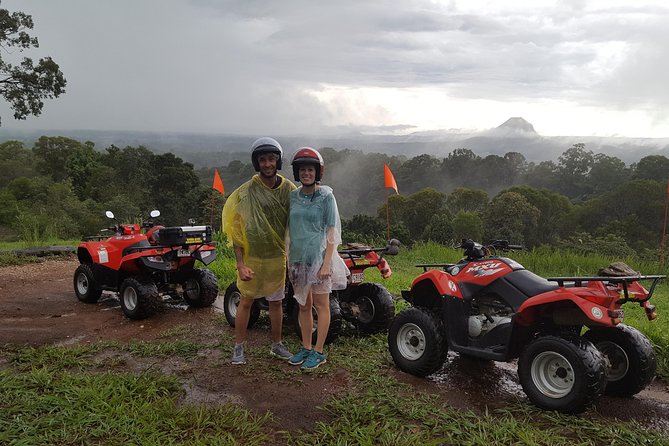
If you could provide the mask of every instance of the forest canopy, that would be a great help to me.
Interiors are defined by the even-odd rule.
[[[429,240],[452,246],[464,237],[479,240],[506,239],[529,248],[546,245],[618,255],[634,254],[653,258],[658,255],[663,229],[669,159],[660,155],[647,156],[628,166],[617,158],[588,151],[584,144],[574,144],[555,161],[527,162],[522,154],[516,152],[482,157],[468,149],[458,148],[442,158],[424,154],[410,158],[346,149],[320,148],[326,164],[323,182],[333,187],[342,216],[345,241],[381,242],[387,238],[387,216],[391,235],[406,244]],[[0,142],[0,239],[34,241],[52,238],[73,238],[96,234],[107,225],[103,211],[112,210],[119,218],[138,221],[152,209],[161,210],[160,224],[183,225],[190,219],[220,227],[220,210],[225,198],[211,188],[215,169],[219,170],[227,194],[255,174],[251,163],[238,160],[199,169],[172,153],[158,154],[143,146],[121,148],[113,145],[100,151],[92,142],[82,142],[68,138],[42,136],[30,148],[18,141]],[[383,167],[386,163],[392,171],[400,193],[384,188]],[[281,173],[292,181],[289,165]]]

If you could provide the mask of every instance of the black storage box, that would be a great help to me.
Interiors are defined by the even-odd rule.
[[[160,245],[169,246],[188,245],[210,243],[212,239],[212,231],[211,226],[207,225],[205,226],[194,226],[172,227],[162,228],[157,231],[157,240]]]

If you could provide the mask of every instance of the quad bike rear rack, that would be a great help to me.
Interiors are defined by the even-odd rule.
[[[572,277],[554,277],[546,278],[547,281],[557,282],[559,287],[564,287],[566,283],[573,283],[577,287],[583,286],[583,283],[592,281],[607,282],[614,285],[621,284],[624,293],[624,297],[616,302],[618,304],[623,304],[627,302],[634,302],[643,303],[649,300],[652,296],[659,281],[665,278],[665,275],[634,275],[632,276],[612,276]],[[642,281],[643,280],[651,280],[653,281],[645,298],[639,299],[629,297],[628,285],[634,282]]]

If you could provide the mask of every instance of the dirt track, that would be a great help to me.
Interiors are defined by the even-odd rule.
[[[348,374],[345,369],[328,364],[334,372],[310,376],[294,371],[291,384],[300,385],[302,399],[285,398],[285,386],[259,380],[246,370],[227,364],[231,348],[232,330],[227,325],[216,321],[216,308],[193,310],[174,306],[144,321],[131,321],[123,316],[118,301],[113,295],[105,293],[98,304],[85,304],[78,301],[73,292],[72,276],[78,262],[70,258],[65,260],[49,260],[43,263],[0,268],[0,345],[20,345],[25,346],[81,344],[103,340],[152,340],[160,337],[172,327],[187,325],[194,328],[187,336],[194,341],[211,344],[223,340],[225,348],[203,352],[195,360],[170,359],[148,362],[126,356],[121,358],[125,368],[143,369],[156,366],[168,373],[176,373],[185,380],[185,401],[212,404],[235,401],[258,413],[270,410],[275,414],[275,422],[283,429],[312,429],[316,420],[324,421],[328,416],[317,409],[303,415],[304,407],[318,407],[329,397],[347,387]],[[442,371],[428,380],[412,377],[392,369],[389,373],[419,389],[438,393],[446,403],[458,408],[482,411],[487,406],[500,407],[507,403],[525,398],[518,384],[514,364],[482,364],[452,355]],[[656,381],[646,390],[632,399],[601,398],[592,413],[605,418],[634,419],[643,424],[669,431],[669,388],[666,383]],[[249,346],[262,357],[268,341],[267,327],[249,331]],[[282,367],[292,373],[290,366],[268,358],[268,367]],[[103,363],[111,360],[103,355],[96,359]]]

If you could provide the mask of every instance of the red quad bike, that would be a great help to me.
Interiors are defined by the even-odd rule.
[[[399,251],[400,241],[392,239],[385,248],[374,248],[358,244],[348,244],[346,249],[338,251],[350,271],[349,281],[346,289],[333,291],[330,296],[330,306],[331,320],[326,342],[331,342],[339,336],[342,330],[343,320],[352,323],[361,333],[372,334],[382,332],[388,328],[394,315],[394,304],[391,294],[380,284],[364,282],[364,270],[371,267],[379,268],[383,278],[389,278],[393,272],[384,257],[386,255],[396,255]],[[224,313],[229,324],[234,327],[237,308],[241,295],[234,281],[226,289],[224,300]],[[284,299],[284,312],[292,322],[297,336],[301,338],[301,330],[299,322],[299,305],[293,297],[293,287],[286,281],[286,299]],[[268,302],[264,298],[255,300],[251,310],[248,327],[252,327],[258,319],[261,310],[268,310]],[[313,343],[315,342],[318,319],[318,315],[314,307]]]
[[[649,301],[658,282],[666,276],[659,275],[642,275],[617,262],[604,270],[611,276],[579,277],[541,278],[513,260],[495,255],[495,252],[522,248],[503,241],[495,241],[486,247],[466,239],[461,246],[466,257],[455,264],[422,264],[424,272],[414,279],[410,291],[402,290],[402,297],[413,305],[399,314],[390,327],[388,337],[389,350],[396,365],[403,371],[419,376],[431,375],[442,367],[448,348],[467,356],[486,360],[507,361],[518,358],[518,373],[520,384],[532,403],[541,408],[575,414],[586,409],[603,393],[613,396],[630,397],[645,388],[654,378],[656,367],[655,355],[650,341],[637,330],[622,323],[624,316],[623,304],[634,301],[644,308],[649,321],[656,318],[655,308]],[[639,282],[646,280],[653,282],[647,291]]]
[[[209,269],[193,267],[197,259],[208,266],[216,257],[215,243],[211,242],[212,232],[210,226],[194,226],[170,227],[156,226],[150,219],[142,224],[118,224],[106,229],[115,233],[111,237],[95,236],[79,244],[77,252],[80,263],[74,274],[74,290],[79,300],[88,303],[96,303],[104,290],[119,292],[122,312],[130,319],[143,319],[158,310],[166,295],[172,297],[181,296],[188,305],[195,307],[208,307],[215,301],[218,291],[217,279]],[[159,217],[160,212],[155,210],[150,213],[151,218]],[[116,221],[112,212],[107,210],[106,216]]]

